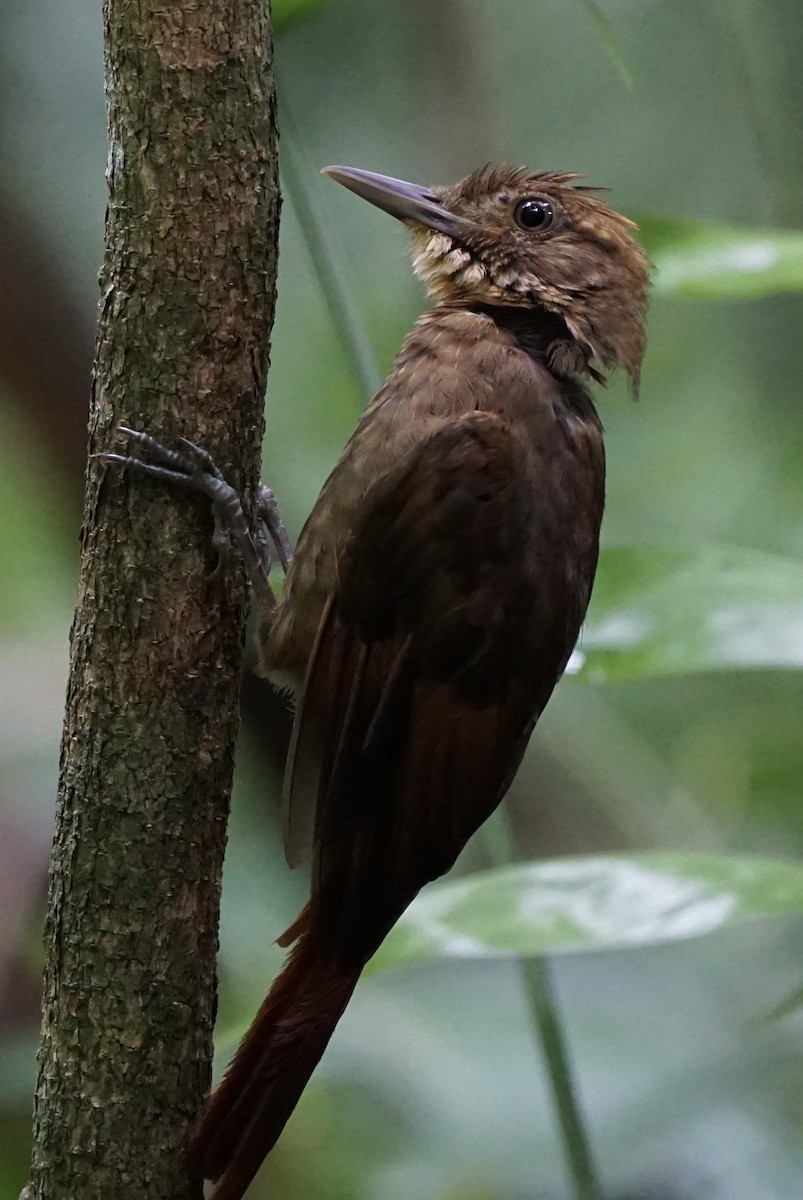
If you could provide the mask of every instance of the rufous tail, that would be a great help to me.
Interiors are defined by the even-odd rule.
[[[241,1200],[259,1167],[279,1137],[323,1053],[357,983],[360,971],[346,972],[334,962],[322,961],[315,944],[314,930],[301,936],[242,1042],[220,1085],[212,1092],[190,1144],[188,1162],[192,1176],[218,1181],[213,1200]]]

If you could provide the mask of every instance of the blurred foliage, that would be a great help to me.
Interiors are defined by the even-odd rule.
[[[640,406],[630,406],[620,385],[600,396],[610,464],[605,544],[588,624],[567,678],[547,709],[509,801],[519,840],[538,861],[492,874],[482,843],[468,847],[453,879],[428,890],[377,959],[440,958],[367,977],[254,1194],[329,1200],[565,1200],[568,1193],[550,1102],[515,964],[471,958],[488,949],[535,952],[559,935],[606,952],[557,955],[553,973],[608,1200],[789,1200],[803,1189],[803,1035],[798,868],[803,842],[801,711],[803,707],[803,413],[800,406],[803,177],[798,145],[803,83],[797,59],[803,12],[795,0],[726,4],[646,1],[411,0],[378,5],[369,0],[274,0],[281,111],[292,111],[293,183],[283,214],[280,297],[269,386],[265,471],[297,531],[365,400],[353,368],[354,341],[333,319],[304,235],[310,211],[346,294],[355,298],[383,371],[423,302],[405,261],[404,231],[317,176],[317,167],[338,160],[434,183],[495,159],[582,170],[624,211],[636,214],[657,272]],[[24,1181],[39,988],[39,940],[76,560],[81,480],[66,473],[58,437],[33,422],[11,343],[0,363],[0,658],[0,1200],[15,1200]],[[102,241],[104,144],[100,24],[90,0],[70,8],[14,0],[0,10],[0,208],[23,218],[29,241],[62,282],[38,315],[44,339],[68,306],[91,327]],[[271,942],[296,913],[306,882],[282,865],[278,781],[267,769],[253,730],[240,749],[221,927],[220,1067],[282,957]],[[702,933],[706,938],[650,946],[671,929]],[[26,285],[2,275],[7,298]],[[743,922],[745,912],[787,913]]]
[[[803,667],[803,562],[739,547],[708,545],[693,551],[651,547],[608,548],[602,555],[595,588],[594,609],[569,669],[595,682],[635,681],[657,675],[746,667]]]
[[[462,879],[428,888],[409,909],[370,964],[370,971],[439,958],[478,958],[502,954],[526,956],[621,949],[706,934],[735,922],[769,916],[785,916],[803,912],[803,864],[748,856],[704,855],[699,853],[643,854],[562,858],[543,863],[536,862],[472,874]]]
[[[277,32],[293,21],[310,16],[315,10],[323,6],[328,0],[274,0],[271,7],[274,28]]]
[[[653,218],[644,218],[639,223],[643,238],[656,268],[654,283],[656,292],[705,299],[753,298],[803,290],[803,233],[795,231],[753,229],[722,224]]]

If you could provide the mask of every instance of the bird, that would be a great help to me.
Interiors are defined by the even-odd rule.
[[[311,897],[278,944],[290,948],[288,959],[192,1132],[188,1161],[192,1175],[215,1181],[214,1200],[240,1200],[294,1109],[357,985],[362,969],[421,889],[449,871],[468,840],[498,806],[516,774],[531,734],[572,654],[586,613],[596,569],[605,493],[604,434],[590,390],[620,366],[638,395],[651,267],[632,221],[612,209],[575,173],[499,165],[479,169],[452,186],[425,187],[353,167],[329,166],[323,173],[403,223],[412,235],[413,266],[432,302],[405,340],[383,385],[369,402],[290,554],[273,511],[265,514],[288,571],[280,599],[260,585],[260,670],[296,700],[285,778],[285,847],[290,866],[311,859]],[[164,450],[155,474],[176,476],[218,500],[224,483],[207,455],[188,465],[191,442],[180,455]],[[239,539],[250,541],[239,509]]]

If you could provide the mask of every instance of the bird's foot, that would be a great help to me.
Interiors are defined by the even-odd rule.
[[[220,571],[230,552],[233,543],[241,555],[253,587],[260,601],[271,606],[275,602],[268,578],[271,562],[271,553],[265,533],[266,528],[276,548],[277,557],[286,571],[292,556],[292,549],[272,491],[260,484],[257,500],[257,509],[260,520],[256,536],[251,533],[237,492],[227,481],[208,452],[185,438],[177,437],[181,450],[170,449],[148,434],[120,426],[117,431],[137,443],[144,457],[138,457],[106,452],[95,455],[104,464],[116,464],[204,495],[210,500],[215,524],[213,543],[218,555],[218,563],[213,575]]]
[[[258,519],[271,538],[276,554],[285,574],[286,574],[293,557],[293,547],[285,526],[273,491],[267,486],[260,482],[258,486],[256,501],[256,510]]]

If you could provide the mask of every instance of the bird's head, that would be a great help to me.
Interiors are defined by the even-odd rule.
[[[645,341],[644,322],[647,304],[649,261],[633,235],[636,225],[576,182],[582,177],[571,173],[535,172],[503,165],[476,172],[454,185],[428,188],[349,167],[327,167],[324,173],[407,224],[414,237],[414,268],[438,304],[510,306],[555,314],[565,323],[566,337],[560,353],[565,372],[587,369],[598,377],[619,364],[626,370],[636,391]]]

